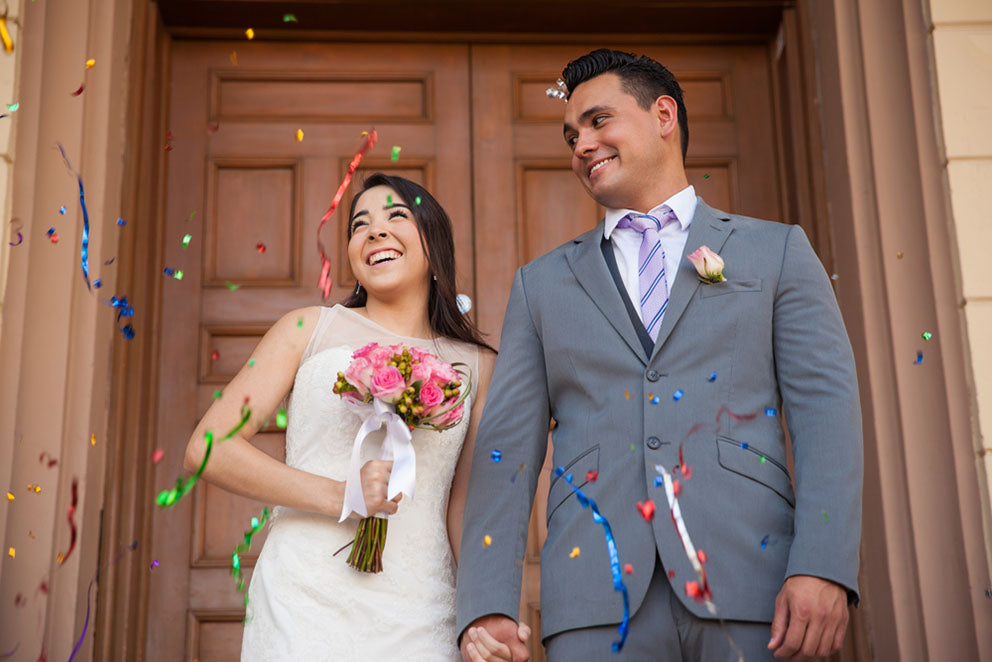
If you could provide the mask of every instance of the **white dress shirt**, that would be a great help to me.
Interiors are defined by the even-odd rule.
[[[660,231],[660,238],[665,257],[665,277],[669,293],[671,293],[688,236],[690,226],[697,204],[694,187],[690,185],[672,196],[647,213],[660,219],[670,208],[675,214],[679,223],[669,223]],[[642,234],[632,228],[616,228],[619,221],[629,213],[644,213],[628,209],[608,209],[606,213],[604,233],[607,240],[611,241],[620,275],[631,301],[640,318],[641,314],[640,306],[635,303],[640,301],[639,280],[639,252],[642,238]]]

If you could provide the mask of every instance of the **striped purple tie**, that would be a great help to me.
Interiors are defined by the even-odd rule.
[[[659,232],[668,222],[678,220],[673,210],[667,210],[660,219],[650,215],[633,213],[628,214],[619,221],[617,228],[632,228],[642,234],[638,263],[640,304],[641,314],[644,326],[652,341],[656,341],[658,333],[669,299],[668,287],[665,275],[665,254],[661,242]]]

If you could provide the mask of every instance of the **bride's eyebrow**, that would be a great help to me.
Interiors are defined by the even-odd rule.
[[[357,212],[356,212],[352,218],[350,219],[349,223],[351,223],[360,216],[363,215],[367,215],[370,213],[366,210],[361,210]]]

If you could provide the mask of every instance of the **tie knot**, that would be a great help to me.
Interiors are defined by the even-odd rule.
[[[617,224],[617,228],[631,228],[642,234],[648,230],[660,231],[662,227],[673,220],[677,220],[675,213],[669,209],[659,218],[648,214],[630,213],[623,217]]]

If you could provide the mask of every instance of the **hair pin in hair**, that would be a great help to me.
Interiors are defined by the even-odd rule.
[[[559,77],[556,82],[556,87],[548,87],[545,94],[550,98],[560,99],[565,101],[567,104],[567,88],[564,81]]]

